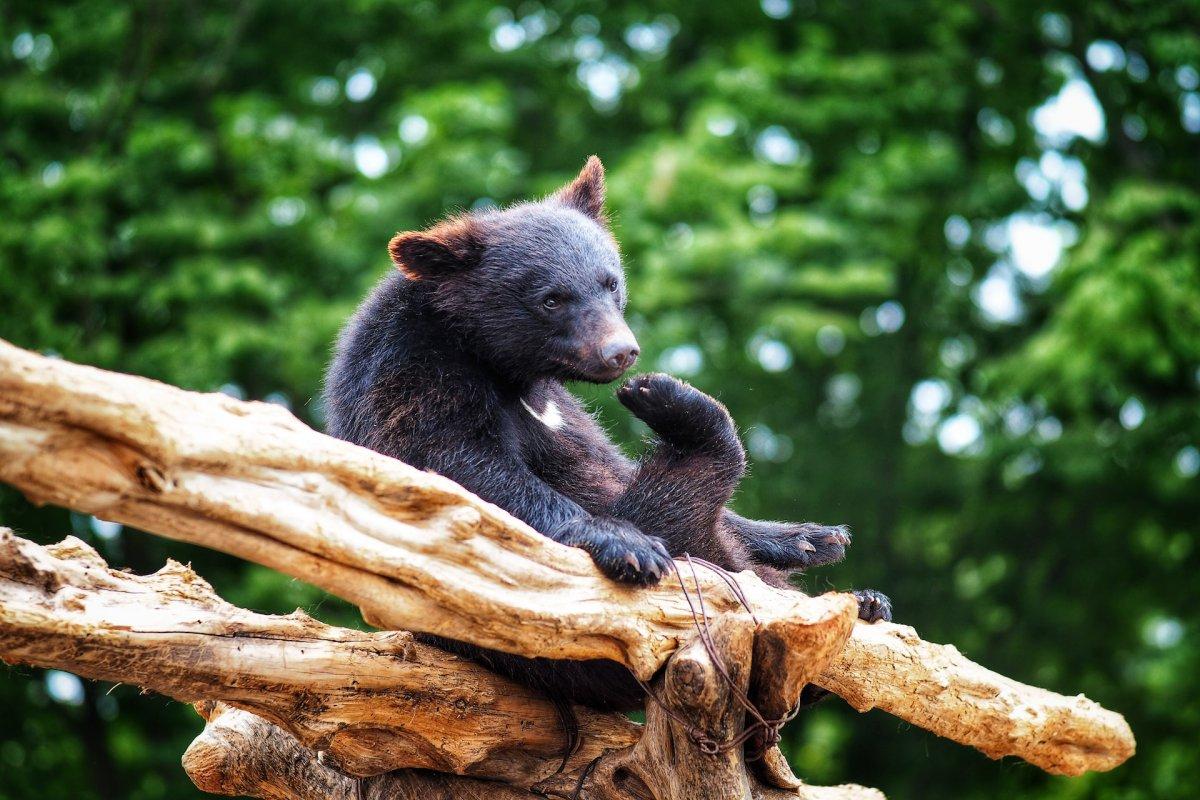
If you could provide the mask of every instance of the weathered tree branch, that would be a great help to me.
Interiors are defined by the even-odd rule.
[[[17,486],[36,502],[52,502],[244,557],[316,584],[359,605],[368,621],[385,628],[412,628],[534,657],[615,659],[647,679],[689,638],[694,622],[677,584],[635,590],[603,579],[583,552],[556,544],[445,479],[311,431],[281,408],[191,393],[157,383],[41,357],[0,342],[0,479]],[[1016,755],[1050,772],[1069,774],[1113,768],[1133,754],[1133,736],[1123,718],[1081,697],[1070,699],[1017,683],[965,660],[953,647],[925,643],[904,626],[857,624],[841,656],[816,680],[863,709],[874,706],[993,756]],[[775,590],[745,572],[737,577],[763,625],[782,620],[818,625],[834,606],[845,621],[853,615],[853,601],[838,595],[817,603],[798,592]],[[715,616],[746,617],[720,579],[706,573],[687,588],[703,591]]]
[[[215,794],[252,797],[267,800],[310,800],[316,796],[333,800],[517,800],[535,800],[547,797],[572,797],[579,782],[578,775],[565,775],[560,783],[571,783],[564,793],[556,787],[543,787],[536,793],[493,782],[414,770],[406,770],[357,781],[325,766],[283,730],[262,719],[236,709],[218,709],[210,717],[204,732],[193,742],[182,759],[185,770],[199,789]],[[829,787],[804,786],[794,793],[754,786],[749,796],[755,800],[886,800],[878,790],[852,785]],[[613,796],[626,800],[642,798],[631,777],[620,773],[618,768],[596,768],[585,778],[577,800],[606,800]],[[615,781],[605,778],[616,773]]]
[[[0,528],[0,660],[66,670],[89,678],[134,684],[188,703],[217,699],[251,712],[287,729],[305,745],[328,753],[348,774],[369,776],[400,768],[422,768],[516,782],[541,780],[555,773],[562,763],[567,739],[557,708],[543,696],[444,651],[417,643],[407,632],[367,633],[324,625],[299,611],[285,617],[257,614],[228,604],[188,567],[172,562],[154,575],[142,576],[111,570],[94,550],[74,537],[44,548]],[[635,744],[642,728],[620,715],[575,708],[580,742],[567,767],[578,768],[605,751]]]
[[[1134,737],[1124,718],[1081,695],[1068,697],[1017,682],[968,660],[954,646],[925,643],[910,626],[897,625],[857,627],[852,652],[849,646],[815,682],[841,696],[859,712],[881,707],[917,726],[974,747],[994,759],[1015,754],[1053,774],[1079,775],[1090,770],[1102,771],[1115,768],[1134,754]]]
[[[228,796],[246,796],[268,800],[310,800],[315,797],[337,800],[533,800],[534,794],[503,784],[428,772],[406,770],[359,781],[323,764],[284,730],[244,711],[228,709],[214,712],[205,730],[190,746],[183,756],[184,769],[198,788],[209,793]]]
[[[796,797],[761,785],[747,776],[742,746],[730,747],[711,757],[700,752],[689,738],[694,730],[728,743],[743,729],[743,712],[698,638],[671,658],[657,694],[673,710],[670,718],[657,705],[647,711],[649,735],[622,716],[575,708],[579,746],[564,764],[562,758],[566,738],[554,706],[544,698],[478,666],[412,640],[408,633],[366,633],[323,625],[300,612],[281,617],[257,614],[229,605],[189,568],[173,562],[151,576],[138,576],[110,569],[95,551],[74,537],[45,548],[0,529],[0,660],[68,670],[87,677],[134,684],[192,703],[210,720],[242,720],[226,733],[258,731],[215,762],[211,759],[214,725],[190,749],[184,764],[199,786],[222,793],[312,797],[353,783],[345,775],[375,777],[399,768],[432,770],[504,782],[513,788],[421,772],[363,783],[384,798],[436,790],[451,795],[533,798],[532,789],[569,795],[583,779],[590,797],[629,800],[628,782],[639,780],[660,800],[745,797],[750,789],[761,798]],[[741,692],[746,692],[754,630],[748,619],[732,618],[716,626],[712,651],[725,662]],[[835,617],[822,629],[806,631],[807,657],[813,671],[826,664],[844,640]],[[855,797],[857,788],[819,789],[794,782],[801,796]],[[290,757],[268,769],[250,769],[280,757],[289,746]],[[225,704],[255,715],[226,711]],[[307,792],[285,788],[298,782]]]

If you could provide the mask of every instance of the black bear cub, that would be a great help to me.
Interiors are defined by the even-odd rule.
[[[637,464],[627,459],[588,412],[564,387],[563,381],[613,382],[638,359],[638,344],[623,318],[627,295],[620,256],[603,214],[604,178],[600,161],[592,156],[575,180],[544,201],[457,216],[424,231],[397,234],[388,246],[397,270],[381,281],[345,327],[326,378],[325,401],[330,434],[446,476],[557,541],[584,549],[610,579],[637,584],[657,583],[668,571],[672,557],[688,553],[734,571],[751,569],[773,585],[784,586],[789,571],[840,561],[851,538],[844,527],[748,520],[725,508],[745,470],[745,453],[726,407],[689,385],[663,374],[636,375],[618,390],[618,399],[656,434],[655,447]],[[425,638],[562,699],[604,708],[632,708],[642,704],[642,691],[627,671],[613,662],[565,662],[520,658],[434,637]],[[860,591],[861,615],[869,620],[890,618],[890,605],[882,594]]]

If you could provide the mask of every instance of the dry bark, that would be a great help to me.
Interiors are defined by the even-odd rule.
[[[881,707],[915,725],[977,749],[994,759],[1016,755],[1052,774],[1073,775],[1116,768],[1135,753],[1135,740],[1123,716],[1108,710],[1081,694],[1070,697],[1020,683],[968,660],[952,645],[937,645],[923,641],[912,627],[901,625],[860,625],[847,647],[814,682],[840,695],[859,712]]]
[[[283,617],[258,614],[229,605],[189,568],[172,561],[154,575],[138,576],[110,569],[93,549],[74,537],[44,548],[0,528],[0,660],[66,670],[90,678],[134,684],[184,702],[223,701],[283,726],[308,747],[327,752],[344,772],[365,777],[408,766],[509,781],[541,780],[560,768],[567,740],[557,708],[544,697],[472,663],[416,642],[405,632],[367,633],[324,625],[299,611]],[[642,728],[622,716],[575,708],[580,743],[568,766],[578,767],[606,751],[635,744]]]
[[[16,486],[36,502],[52,502],[243,557],[316,584],[359,605],[369,623],[425,631],[525,655],[561,658],[612,658],[647,679],[689,638],[695,621],[674,582],[637,590],[603,579],[582,551],[556,544],[450,481],[315,432],[278,407],[183,391],[155,382],[47,359],[0,342],[0,479]],[[1123,718],[1083,698],[1066,698],[1018,683],[965,660],[953,647],[925,643],[904,626],[858,623],[842,653],[816,681],[863,709],[877,707],[995,757],[1012,754],[1060,775],[1111,769],[1133,755],[1133,736]],[[789,620],[817,624],[830,615],[850,618],[854,602],[845,594],[814,598],[768,587],[748,572],[737,576],[762,625]],[[747,617],[719,578],[704,572],[689,590],[703,591],[715,616]]]
[[[154,575],[138,576],[110,569],[95,551],[74,537],[44,548],[0,528],[0,659],[137,685],[196,705],[213,724],[189,751],[184,762],[201,789],[284,797],[298,781],[306,798],[355,786],[348,776],[371,777],[414,768],[502,781],[514,788],[420,772],[362,783],[381,797],[427,796],[430,791],[456,796],[532,797],[531,790],[569,795],[583,780],[589,797],[628,800],[643,786],[658,800],[745,798],[749,792],[766,800],[798,795],[764,787],[747,776],[742,746],[731,746],[712,756],[700,752],[690,737],[694,730],[724,746],[743,729],[744,709],[713,664],[721,660],[740,694],[746,693],[755,629],[748,620],[736,618],[715,625],[710,652],[698,638],[674,655],[655,690],[671,717],[657,705],[648,710],[646,731],[619,715],[574,708],[579,727],[579,748],[563,763],[565,736],[555,707],[544,698],[468,662],[412,641],[408,633],[368,633],[326,626],[299,612],[285,616],[259,615],[227,604],[188,567],[172,562]],[[828,663],[846,637],[836,616],[822,627],[803,630],[810,672]],[[237,747],[213,762],[211,742],[216,730],[241,737]],[[799,796],[847,796],[804,786]],[[268,770],[248,768],[280,758],[286,750],[291,755]]]
[[[227,710],[211,718],[203,733],[195,739],[183,756],[183,767],[198,788],[209,793],[228,796],[245,796],[270,800],[310,800],[315,797],[335,800],[532,800],[533,794],[504,784],[418,771],[404,771],[366,779],[352,778],[323,764],[288,733],[265,720],[243,711]]]
[[[190,745],[183,758],[184,769],[199,789],[206,792],[229,796],[245,796],[270,800],[311,800],[314,796],[334,800],[530,800],[573,796],[580,779],[576,773],[569,776],[574,781],[563,795],[545,786],[537,793],[504,784],[417,770],[403,770],[358,781],[324,765],[285,731],[260,718],[239,710],[225,710],[211,716],[203,733]],[[787,793],[756,788],[751,796],[755,800],[886,800],[880,791],[854,785],[819,787],[805,785],[801,790]],[[603,780],[599,768],[584,780],[577,800],[599,800],[612,795],[604,793],[615,789],[623,800],[640,800],[627,781],[619,788]]]

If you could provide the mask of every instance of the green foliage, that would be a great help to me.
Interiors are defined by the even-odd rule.
[[[631,276],[632,315],[647,366],[679,373],[726,401],[746,433],[754,468],[736,503],[747,514],[851,523],[857,539],[847,564],[808,576],[810,589],[873,585],[893,595],[900,619],[1015,678],[1092,697],[1129,715],[1141,754],[1111,775],[1052,780],[1023,765],[993,762],[876,713],[862,718],[833,701],[789,727],[785,743],[798,771],[815,782],[860,781],[899,797],[1190,798],[1198,795],[1200,628],[1194,610],[1200,459],[1200,38],[1196,0],[1151,3],[824,3],[801,0],[660,5],[563,0],[542,3],[241,0],[217,3],[17,2],[0,12],[0,338],[69,358],[202,389],[276,400],[319,427],[319,380],[338,326],[388,266],[384,244],[395,230],[421,227],[448,210],[550,192],[595,152],[609,165],[610,206]],[[23,668],[8,668],[0,688],[12,724],[0,727],[0,797],[196,797],[177,761],[200,721],[184,706]],[[112,563],[150,572],[169,556],[192,562],[230,601],[270,612],[302,607],[331,623],[361,624],[344,604],[271,572],[55,509],[36,509],[4,490],[0,520],[44,542],[72,531],[96,543]],[[603,387],[580,387],[631,446],[640,433]]]

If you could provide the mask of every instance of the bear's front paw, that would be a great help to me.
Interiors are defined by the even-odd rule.
[[[617,392],[618,399],[637,417],[643,421],[665,442],[683,450],[691,450],[705,447],[732,448],[741,454],[741,447],[733,421],[725,407],[718,401],[686,383],[663,373],[647,373],[630,378]]]
[[[587,551],[597,566],[607,577],[620,582],[647,585],[656,584],[672,568],[672,559],[662,539],[643,533],[631,524],[623,520],[597,517],[579,522],[562,542]]]
[[[859,602],[859,619],[871,623],[882,621],[888,622],[892,621],[892,607],[890,599],[882,593],[871,589],[861,589],[853,592]]]
[[[842,560],[851,541],[851,534],[845,525],[827,526],[814,523],[778,523],[778,528],[769,534],[761,535],[746,543],[756,559],[772,567],[785,570],[802,570],[834,563]]]

